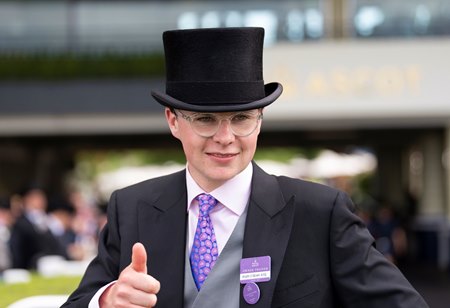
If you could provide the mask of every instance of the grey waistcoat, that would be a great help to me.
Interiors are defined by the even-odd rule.
[[[203,308],[207,307],[222,308],[239,308],[240,284],[239,276],[240,272],[240,261],[242,257],[243,241],[247,211],[246,209],[239,219],[228,241],[220,254],[216,263],[199,291],[197,289],[192,275],[189,257],[189,248],[186,246],[185,271],[184,298],[184,308]]]

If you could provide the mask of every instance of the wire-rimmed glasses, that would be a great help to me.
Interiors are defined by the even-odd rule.
[[[244,137],[251,135],[256,130],[258,123],[263,117],[261,110],[257,109],[237,112],[226,116],[220,116],[219,113],[198,113],[186,114],[179,110],[173,110],[175,115],[179,115],[184,119],[189,122],[192,129],[195,133],[202,137],[211,137],[215,135],[219,129],[223,120],[228,121],[230,126],[231,131],[235,136]]]

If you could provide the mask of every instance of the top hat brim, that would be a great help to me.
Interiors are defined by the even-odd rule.
[[[264,84],[265,97],[256,101],[246,102],[218,102],[210,103],[206,102],[196,103],[190,103],[181,101],[165,93],[154,90],[150,92],[154,99],[164,106],[171,108],[184,110],[198,112],[220,112],[241,111],[262,108],[272,103],[281,95],[283,88],[281,84],[276,82]]]

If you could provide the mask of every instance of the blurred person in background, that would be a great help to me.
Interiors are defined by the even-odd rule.
[[[94,200],[87,197],[81,192],[76,190],[74,190],[69,193],[68,201],[75,207],[75,214],[72,225],[74,231],[76,235],[76,242],[83,255],[87,259],[91,258],[96,254],[99,230],[99,226],[98,222],[99,216],[99,211]]]
[[[84,260],[84,252],[81,246],[76,241],[76,234],[73,228],[73,224],[76,211],[72,204],[62,198],[55,198],[49,203],[48,214],[48,227],[52,234],[58,241],[59,245],[55,247],[56,250],[59,246],[60,252],[59,254],[70,260]]]
[[[12,263],[11,255],[9,245],[10,233],[10,229],[12,225],[13,221],[13,216],[11,212],[10,200],[6,197],[1,197],[0,200],[0,273],[7,269],[11,267]]]
[[[107,222],[107,210],[108,202],[100,202],[98,205],[99,212],[98,217],[98,227],[101,231],[106,224]]]
[[[23,202],[21,194],[16,193],[9,197],[10,204],[10,208],[12,216],[14,221],[23,214]]]
[[[395,212],[391,206],[385,203],[383,203],[376,211],[374,216],[370,224],[369,230],[376,241],[376,248],[389,260],[394,263],[405,256],[407,252],[407,238],[405,229],[401,225],[399,220],[395,214]]]
[[[326,186],[293,178],[272,176],[263,171],[253,160],[263,115],[263,109],[281,96],[282,86],[277,82],[265,84],[262,75],[262,55],[264,28],[211,28],[167,31],[163,35],[167,73],[166,92],[152,91],[153,97],[165,107],[165,115],[171,134],[181,142],[187,161],[186,169],[169,175],[148,180],[113,192],[107,209],[108,219],[100,237],[97,256],[90,264],[78,288],[70,296],[64,307],[118,307],[205,308],[270,307],[309,308],[359,307],[424,308],[428,306],[399,270],[373,247],[373,238],[355,213],[355,208],[347,194]]]
[[[48,223],[47,209],[48,203],[47,196],[44,190],[38,187],[30,187],[24,190],[22,197],[23,204],[22,215],[18,217],[12,228],[10,242],[10,246],[12,257],[12,265],[14,268],[35,269],[39,258],[48,255],[63,255],[58,241],[49,230]]]

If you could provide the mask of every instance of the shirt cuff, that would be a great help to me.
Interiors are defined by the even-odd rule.
[[[88,308],[100,308],[99,303],[99,299],[100,297],[103,293],[110,285],[114,284],[117,280],[113,281],[104,286],[97,291],[89,303]]]

